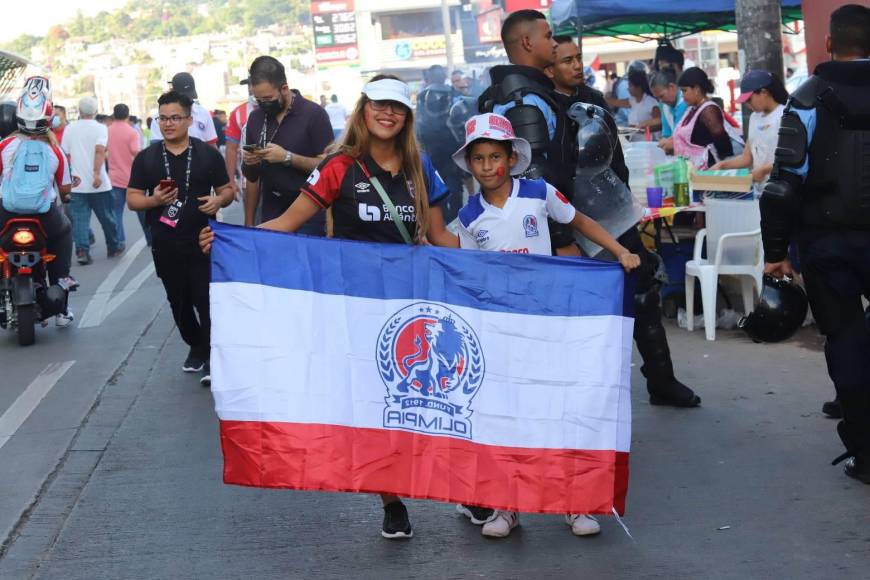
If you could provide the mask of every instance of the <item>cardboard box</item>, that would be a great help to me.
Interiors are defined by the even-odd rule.
[[[721,170],[690,170],[690,183],[693,190],[706,191],[720,191],[744,193],[750,191],[752,187],[752,178],[748,169],[744,168],[743,169]]]

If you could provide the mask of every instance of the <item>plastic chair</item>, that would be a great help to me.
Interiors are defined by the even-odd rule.
[[[715,341],[716,313],[716,295],[719,275],[740,276],[744,313],[749,314],[754,308],[755,296],[762,289],[763,261],[760,224],[760,214],[758,201],[725,200],[708,198],[705,202],[707,227],[696,234],[693,259],[686,263],[685,286],[687,325],[689,331],[693,331],[695,277],[700,280],[706,340]],[[706,240],[707,258],[700,257]]]

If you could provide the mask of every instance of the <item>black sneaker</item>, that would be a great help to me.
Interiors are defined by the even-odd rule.
[[[182,369],[185,372],[193,373],[202,371],[205,365],[205,361],[201,358],[191,349],[186,359],[183,364]]]
[[[495,518],[495,510],[491,508],[461,504],[457,504],[456,508],[457,512],[469,518],[472,524],[479,525],[483,525]]]
[[[210,364],[207,360],[204,364],[202,379],[201,377],[200,382],[202,386],[210,388],[211,384],[210,368]]]
[[[407,509],[401,501],[395,501],[384,506],[384,517],[382,531],[382,537],[389,539],[407,539],[413,537],[413,531],[408,516]]]
[[[843,415],[842,408],[839,399],[835,398],[834,400],[825,402],[822,407],[822,411],[827,417],[837,419],[842,419]]]

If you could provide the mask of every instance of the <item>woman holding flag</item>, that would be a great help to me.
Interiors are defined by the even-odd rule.
[[[311,175],[297,200],[280,216],[259,226],[269,230],[295,232],[322,209],[332,208],[334,237],[369,242],[392,243],[430,243],[441,246],[459,247],[458,238],[446,230],[439,203],[448,196],[447,188],[427,156],[420,153],[416,142],[409,86],[394,76],[378,75],[366,84],[349,120],[344,139]],[[405,506],[396,495],[381,494],[385,512],[382,530],[383,537],[391,539],[411,538],[413,533]],[[200,235],[200,245],[205,253],[209,251],[215,235],[210,228],[204,228]]]

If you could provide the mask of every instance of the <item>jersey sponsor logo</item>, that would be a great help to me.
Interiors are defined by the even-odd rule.
[[[441,304],[419,301],[402,309],[389,318],[379,334],[376,351],[379,373],[387,390],[383,419],[384,428],[449,436],[466,439],[472,439],[472,428],[470,403],[483,383],[485,368],[483,351],[474,329],[455,312]]]
[[[521,248],[517,249],[507,249],[499,250],[503,253],[520,254],[529,254],[530,252],[528,248]]]
[[[354,187],[359,193],[366,193],[370,191],[371,185],[369,182],[359,182],[361,183],[356,183]]]
[[[321,174],[320,173],[319,169],[315,169],[309,176],[306,182],[310,185],[316,185],[319,180]]]
[[[490,239],[488,230],[480,229],[477,233],[475,237],[478,244],[482,244],[486,242]]]
[[[539,236],[538,225],[537,219],[534,215],[528,214],[523,219],[523,226],[525,233],[525,238],[535,237]]]
[[[358,203],[358,215],[361,220],[369,222],[381,221],[382,217],[381,209],[377,206],[373,206],[363,203]]]

